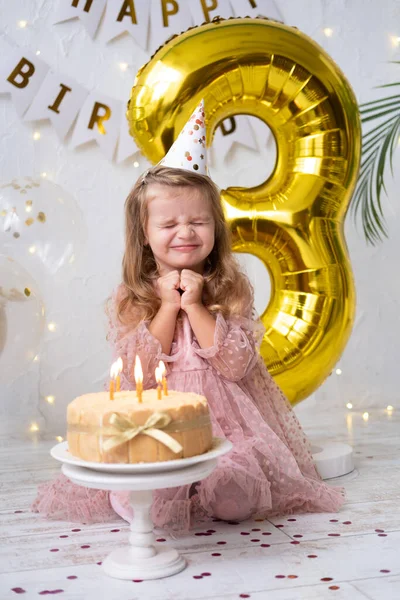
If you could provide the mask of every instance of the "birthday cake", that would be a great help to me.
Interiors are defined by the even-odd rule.
[[[127,391],[115,392],[112,401],[108,392],[89,393],[76,398],[67,407],[67,438],[70,453],[74,456],[87,461],[107,463],[137,463],[158,462],[195,456],[208,451],[212,445],[212,429],[207,401],[205,397],[194,393],[187,393],[170,390],[161,400],[157,398],[157,389],[143,391],[140,403],[135,391]]]

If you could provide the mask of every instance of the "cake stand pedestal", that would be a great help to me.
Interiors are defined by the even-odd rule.
[[[107,575],[120,579],[135,579],[148,580],[166,577],[182,571],[186,565],[185,559],[173,548],[160,548],[155,546],[155,539],[150,512],[153,490],[180,486],[200,481],[209,475],[217,465],[218,457],[228,452],[233,447],[229,441],[221,439],[218,447],[207,456],[208,453],[193,458],[196,462],[182,468],[177,468],[176,461],[169,461],[175,464],[167,470],[165,464],[159,463],[161,471],[155,471],[156,463],[149,463],[149,472],[145,471],[147,465],[141,464],[139,473],[113,472],[113,464],[107,465],[108,471],[90,469],[79,465],[80,460],[76,459],[74,464],[63,463],[62,468],[63,473],[76,484],[91,488],[115,491],[130,491],[130,500],[134,516],[130,526],[129,545],[122,546],[109,554],[101,565]],[[191,459],[183,459],[187,465]],[[116,471],[120,465],[116,465]]]

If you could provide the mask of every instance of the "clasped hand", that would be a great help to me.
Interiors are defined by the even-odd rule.
[[[173,271],[164,276],[160,277],[157,281],[159,292],[161,298],[162,304],[174,306],[177,310],[181,309],[186,311],[193,306],[202,304],[202,294],[204,283],[204,279],[202,275],[188,269],[183,269],[181,272],[177,271]],[[181,296],[178,290],[179,288],[184,292]]]

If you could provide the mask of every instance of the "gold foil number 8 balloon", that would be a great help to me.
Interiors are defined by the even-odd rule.
[[[351,331],[355,309],[355,292],[343,231],[345,214],[356,182],[360,157],[361,137],[357,103],[346,79],[330,57],[315,42],[295,29],[266,19],[236,18],[216,21],[192,29],[168,41],[138,73],[128,106],[127,114],[131,133],[144,154],[155,163],[164,156],[200,100],[204,97],[209,145],[216,127],[221,121],[236,114],[250,114],[263,120],[273,132],[277,146],[277,159],[273,173],[265,182],[254,188],[229,188],[221,193],[226,214],[232,230],[234,251],[254,254],[264,263],[271,277],[271,299],[261,317],[266,329],[260,352],[268,369],[293,404],[305,398],[323,382],[341,355]]]

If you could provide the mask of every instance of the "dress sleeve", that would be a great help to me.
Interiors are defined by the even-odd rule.
[[[265,330],[261,322],[248,318],[236,316],[226,320],[221,314],[217,315],[213,346],[204,349],[200,348],[197,341],[193,341],[192,346],[196,354],[209,361],[211,365],[221,376],[230,381],[238,381],[245,377],[251,370],[257,361],[258,357],[258,350]]]
[[[121,356],[123,363],[123,370],[121,374],[121,390],[129,390],[136,389],[134,377],[134,368],[136,355],[140,357],[143,373],[143,388],[148,389],[156,386],[155,373],[155,369],[158,365],[159,361],[162,360],[167,363],[177,360],[179,353],[172,355],[167,355],[163,353],[161,343],[150,332],[148,328],[150,321],[141,321],[137,326],[133,328],[123,324],[118,318],[116,308],[121,296],[123,286],[119,286],[109,301],[108,308],[109,327],[107,338],[111,343],[113,350],[113,361]]]

